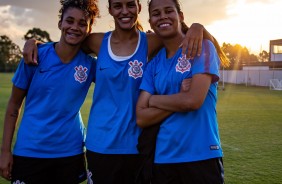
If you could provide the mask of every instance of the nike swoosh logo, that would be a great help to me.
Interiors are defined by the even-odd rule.
[[[100,71],[107,69],[108,68],[104,68],[100,67]]]
[[[42,70],[42,69],[38,72],[40,73],[44,73],[50,71],[48,70]]]
[[[154,78],[155,77],[161,72],[158,72],[154,74]]]
[[[49,68],[44,68],[40,67],[39,69],[39,73],[43,73],[51,71],[51,69]]]

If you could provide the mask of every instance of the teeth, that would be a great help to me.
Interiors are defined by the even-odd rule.
[[[161,24],[159,27],[161,28],[171,26],[168,24]]]
[[[69,33],[68,35],[72,37],[78,37],[76,36],[78,35],[74,34]]]
[[[131,19],[129,18],[123,18],[120,20],[125,21],[129,21]]]

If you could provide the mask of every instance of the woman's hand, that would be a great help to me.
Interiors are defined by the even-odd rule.
[[[37,44],[39,43],[41,43],[36,40],[32,38],[32,39],[27,40],[24,45],[23,52],[24,62],[27,64],[38,65],[37,59],[38,55],[38,51]]]
[[[193,58],[196,56],[200,56],[200,55],[202,51],[202,44],[204,33],[204,26],[198,23],[193,23],[187,32],[185,37],[180,47],[182,47],[182,54],[186,54],[187,58]]]
[[[13,161],[13,157],[11,152],[9,151],[6,152],[4,151],[3,150],[0,156],[0,175],[7,180],[11,181],[11,173]]]

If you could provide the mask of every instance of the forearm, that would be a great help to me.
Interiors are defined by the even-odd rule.
[[[8,105],[4,121],[4,128],[2,141],[1,152],[11,152],[11,147],[14,134],[17,120],[18,120],[19,115],[20,111],[20,107],[16,107],[15,104],[8,104]]]
[[[154,108],[162,109],[167,111],[178,112],[185,112],[190,111],[196,109],[195,104],[192,97],[190,96],[188,92],[183,92],[179,93],[171,95],[153,95],[150,99],[149,103],[149,107]]]
[[[141,108],[137,109],[137,125],[141,127],[141,128],[145,128],[162,122],[162,121],[173,113],[173,112],[160,109],[156,108],[144,108],[140,109]]]
[[[186,112],[196,110],[200,108],[204,101],[208,92],[211,83],[211,79],[212,79],[211,75],[205,74],[197,74],[193,76],[191,83],[191,88],[190,86],[188,90],[182,90],[178,93],[170,95],[153,95],[150,97],[148,106],[174,112]],[[184,86],[186,85],[185,83]]]

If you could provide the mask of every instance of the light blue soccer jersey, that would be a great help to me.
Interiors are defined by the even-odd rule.
[[[136,147],[140,129],[136,124],[136,112],[135,114],[136,105],[139,94],[139,88],[147,60],[147,50],[148,50],[146,34],[140,31],[138,44],[134,53],[130,56],[126,57],[122,57],[114,55],[111,50],[110,43],[111,31],[105,34],[98,57],[97,64],[96,79],[94,95],[88,124],[86,142],[86,148],[91,151],[106,154],[137,154],[138,152]]]
[[[80,51],[71,62],[67,64],[63,64],[54,49],[54,43],[46,44],[39,47],[39,66],[28,66],[21,61],[13,78],[13,82],[16,87],[27,90],[27,94],[25,104],[24,113],[20,124],[14,149],[14,154],[20,156],[43,158],[53,158],[71,156],[79,154],[83,152],[84,132],[84,127],[80,112],[80,108],[84,101],[92,81],[94,81],[95,73],[95,59],[89,56]]]
[[[222,153],[218,129],[216,113],[217,89],[217,82],[219,78],[219,70],[220,62],[214,46],[210,41],[204,40],[202,53],[200,57],[197,57],[193,60],[188,60],[181,55],[181,49],[179,49],[173,57],[168,59],[166,57],[166,50],[162,49],[154,59],[147,66],[140,89],[144,90],[153,95],[155,94],[164,95],[174,94],[179,92],[183,79],[190,78],[197,74],[210,74],[214,77],[205,100],[202,106],[197,110],[189,112],[178,112],[174,113],[162,122],[157,139],[155,157],[155,163],[177,163],[197,161],[218,157],[222,157]]]

